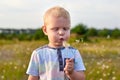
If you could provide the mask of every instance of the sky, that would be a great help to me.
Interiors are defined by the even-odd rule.
[[[68,10],[71,16],[71,26],[73,27],[80,23],[84,24],[89,28],[93,27],[99,29],[107,28],[109,29],[120,28],[120,0],[0,0],[0,28],[7,28],[24,29],[30,28],[33,29],[40,28],[43,24],[43,16],[45,11],[50,8],[54,6],[59,6],[63,7],[67,10]]]

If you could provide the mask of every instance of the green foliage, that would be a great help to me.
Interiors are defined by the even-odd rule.
[[[108,35],[112,35],[111,34],[110,30],[106,29],[102,29],[104,30],[99,30],[98,32],[98,36],[103,37],[107,37]]]
[[[93,36],[91,37],[97,36],[97,30],[95,28],[91,28],[87,30],[86,35],[89,36]]]
[[[47,38],[44,34],[42,30],[43,29],[36,29],[35,32],[29,32],[28,34],[27,30],[20,30],[24,32],[16,31],[13,33],[3,33],[5,32],[1,33],[0,34],[0,39],[12,40],[17,39],[21,41],[26,40],[30,40],[28,41],[35,40],[46,39]]]
[[[120,30],[116,28],[116,29],[113,30],[111,36],[112,34],[112,37],[116,38],[120,38]]]
[[[19,40],[26,40],[27,38],[27,34],[23,33],[21,34],[19,34],[18,37]]]
[[[74,36],[71,36],[82,41],[88,41],[90,37],[100,37],[109,38],[107,39],[112,38],[120,38],[120,30],[118,29],[117,28],[112,30],[104,28],[104,29],[86,28],[88,27],[84,24],[79,24],[77,25],[71,29],[71,34],[74,34]],[[0,39],[12,40],[16,39],[14,40],[29,40],[27,41],[36,40],[47,39],[47,36],[43,33],[42,29],[22,29],[18,30],[14,29],[0,29],[1,33],[0,34]]]
[[[42,30],[43,29],[37,29],[33,37],[34,40],[37,40],[45,38],[45,36]]]
[[[76,33],[79,35],[84,35],[85,34],[87,30],[87,26],[83,24],[79,24],[75,26],[75,27],[71,29],[71,32]]]
[[[1,33],[0,34],[0,39],[5,39],[5,34]]]

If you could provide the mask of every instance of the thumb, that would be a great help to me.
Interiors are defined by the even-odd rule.
[[[75,60],[72,58],[70,58],[69,61],[72,62]]]

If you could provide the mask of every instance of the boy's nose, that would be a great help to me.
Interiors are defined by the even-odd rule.
[[[65,34],[64,30],[59,30],[59,35],[64,35]]]

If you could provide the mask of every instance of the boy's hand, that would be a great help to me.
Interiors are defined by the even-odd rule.
[[[65,68],[64,67],[65,74],[69,75],[72,74],[73,70],[74,72],[74,59],[70,58],[72,59],[66,59],[66,63]]]

